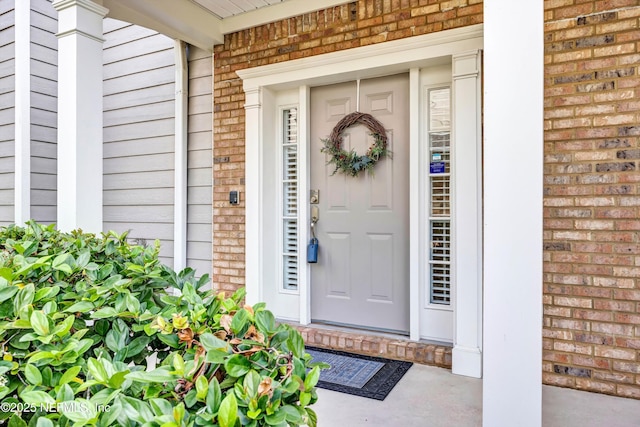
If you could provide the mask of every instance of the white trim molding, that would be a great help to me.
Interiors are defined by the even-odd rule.
[[[174,44],[175,64],[175,130],[174,153],[174,243],[173,268],[177,271],[183,270],[187,265],[187,208],[188,182],[187,178],[188,166],[188,149],[187,145],[188,137],[188,64],[186,43],[177,39]]]
[[[86,232],[100,233],[103,227],[103,110],[102,106],[103,98],[102,61],[103,19],[109,10],[89,0],[55,0],[52,5],[58,12],[58,34],[62,35],[58,40],[58,107],[57,214],[59,228],[66,231],[79,228]]]
[[[16,224],[23,224],[31,218],[31,53],[31,12],[30,1],[16,1],[15,6],[15,118],[15,130],[14,137],[15,141],[14,198],[14,220]]]
[[[454,163],[452,182],[452,238],[453,246],[452,257],[453,265],[452,278],[455,285],[453,289],[453,297],[455,313],[454,322],[454,341],[452,371],[457,374],[480,378],[482,374],[482,200],[482,154],[481,71],[481,53],[478,49],[453,55],[452,66],[452,111],[453,133],[452,156]]]
[[[410,123],[410,153],[418,153],[420,144],[420,123],[424,114],[420,113],[420,69],[451,63],[453,56],[473,54],[477,60],[483,44],[483,25],[476,25],[421,36],[238,71],[245,90],[246,138],[246,279],[247,301],[252,304],[267,296],[265,290],[277,288],[276,274],[272,274],[274,261],[270,253],[275,253],[277,236],[273,236],[275,204],[276,197],[268,197],[271,187],[277,186],[270,163],[273,159],[274,133],[279,94],[297,93],[302,134],[308,145],[309,87],[404,72],[410,75],[410,104],[412,108]],[[410,246],[410,288],[412,305],[410,311],[410,338],[417,340],[420,336],[420,283],[420,264],[419,224],[422,217],[421,203],[412,201],[410,219],[413,237]],[[474,349],[478,355],[482,337],[481,312],[482,297],[481,276],[476,276],[477,281],[467,286],[473,291],[464,301],[463,307],[474,306],[473,315],[461,317],[460,328],[466,334],[476,330],[474,337],[463,337],[466,341],[459,349]],[[473,145],[473,159],[480,151],[480,113],[479,70],[475,71],[472,86],[465,86],[461,96],[471,96],[474,101],[468,109],[462,109],[460,120],[466,120],[472,113],[473,125],[463,136],[467,145]],[[305,324],[310,320],[309,265],[305,270],[300,271],[298,312],[290,308],[294,300],[287,304],[267,302],[271,307],[286,306],[281,312],[274,310],[277,316]],[[471,228],[475,230],[474,241],[481,236],[477,229],[481,223],[478,198],[481,180],[479,164],[475,164],[472,173],[464,178],[472,180],[471,204],[478,208],[467,215],[473,216]],[[299,192],[304,200],[309,195],[309,148],[301,148],[299,161],[302,168]],[[412,156],[410,177],[419,177],[428,167],[419,163],[419,156]],[[308,227],[303,214],[300,230],[303,242],[309,241]],[[463,368],[465,375],[480,376],[481,369]],[[412,178],[411,194],[415,195],[421,191]],[[481,262],[481,258],[475,257],[474,262]],[[476,356],[474,363],[481,360]],[[305,248],[300,247],[301,255]]]

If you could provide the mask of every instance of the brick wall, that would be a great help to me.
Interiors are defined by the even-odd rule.
[[[218,289],[233,290],[244,284],[244,200],[236,208],[228,204],[228,191],[237,189],[244,195],[244,96],[241,82],[236,74],[237,70],[306,57],[474,24],[482,22],[482,0],[360,0],[348,4],[261,26],[225,36],[225,43],[214,48],[214,226],[213,283]]]
[[[545,5],[545,117],[544,240],[544,345],[543,378],[546,383],[628,397],[640,398],[640,261],[640,174],[638,170],[640,125],[639,76],[640,4],[637,0],[582,1],[578,0],[546,0]]]
[[[640,206],[638,162],[640,158],[640,103],[636,87],[640,85],[638,44],[640,40],[640,7],[638,0],[545,0],[545,134],[544,329],[544,383],[640,398],[640,278]],[[233,290],[244,284],[244,204],[231,208],[228,203],[228,190],[244,190],[244,94],[236,70],[388,41],[482,22],[482,0],[363,0],[229,35],[223,45],[215,46],[214,119],[214,285],[220,289]]]

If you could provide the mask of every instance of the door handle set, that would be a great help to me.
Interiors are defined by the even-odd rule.
[[[318,255],[318,240],[315,233],[315,227],[319,219],[319,208],[316,204],[311,207],[311,223],[310,225],[312,237],[308,245],[307,250],[307,263],[317,263]],[[317,204],[317,200],[318,195],[316,191],[315,195],[312,193],[312,201],[314,196]]]

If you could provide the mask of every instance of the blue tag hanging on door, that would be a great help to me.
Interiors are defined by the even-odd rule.
[[[318,255],[318,239],[314,237],[310,241],[307,248],[307,262],[310,263],[317,263]]]

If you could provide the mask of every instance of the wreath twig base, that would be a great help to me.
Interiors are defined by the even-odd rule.
[[[351,176],[356,176],[363,171],[371,171],[378,161],[385,156],[390,157],[390,153],[387,147],[387,139],[386,132],[383,125],[368,113],[355,112],[349,114],[340,120],[333,129],[329,137],[321,140],[324,146],[321,151],[331,156],[327,163],[336,165],[332,175],[339,171]],[[367,127],[375,140],[364,155],[359,155],[353,150],[347,151],[342,148],[343,139],[342,134],[344,130],[356,124],[361,124]]]

